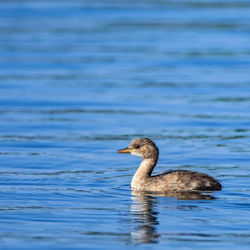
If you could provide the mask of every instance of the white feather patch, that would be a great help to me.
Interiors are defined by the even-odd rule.
[[[136,152],[132,150],[131,154],[138,157],[142,157],[142,155],[137,152]]]

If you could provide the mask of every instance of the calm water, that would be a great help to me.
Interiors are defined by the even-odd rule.
[[[0,4],[0,176],[1,193],[0,218],[0,248],[65,249],[73,248],[92,249],[152,249],[202,249],[250,249],[250,71],[250,2],[246,0],[237,1],[207,0],[166,1],[162,0],[127,1],[117,0],[54,1],[2,0]],[[156,172],[178,168],[204,172],[214,176],[221,181],[224,187],[222,191],[211,194],[215,200],[207,196],[193,197],[172,197],[146,196],[131,193],[129,185],[132,176],[140,160],[128,155],[117,155],[116,150],[126,146],[134,137],[151,137],[160,148],[160,159]]]

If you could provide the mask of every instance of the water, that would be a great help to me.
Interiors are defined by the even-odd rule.
[[[137,248],[142,249],[202,249],[249,249],[250,240],[250,190],[249,186],[250,168],[250,77],[250,26],[250,1],[198,1],[165,1],[161,0],[129,1],[94,0],[76,1],[45,1],[13,0],[0,2],[0,151],[1,163],[0,178],[1,192],[0,221],[0,245],[2,249],[68,249],[72,248],[97,249]],[[177,168],[205,172],[219,179],[224,187],[222,191],[210,194],[214,199],[207,197],[178,197],[146,196],[131,193],[129,185],[132,176],[140,160],[128,155],[117,155],[116,150],[126,146],[134,137],[151,137],[160,148],[160,158],[156,172]]]

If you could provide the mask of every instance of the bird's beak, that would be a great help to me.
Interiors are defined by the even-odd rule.
[[[131,153],[131,149],[129,148],[123,148],[125,149],[121,149],[116,152],[120,153]]]

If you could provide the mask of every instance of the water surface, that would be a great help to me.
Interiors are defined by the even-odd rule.
[[[92,249],[115,249],[119,248],[194,249],[206,248],[219,249],[249,249],[250,239],[250,190],[249,186],[250,168],[250,79],[250,28],[250,1],[191,1],[105,1],[101,0],[69,1],[17,1],[13,0],[0,2],[0,153],[1,161],[0,178],[1,192],[0,221],[0,248],[61,249],[77,248]],[[140,160],[128,155],[118,155],[115,150],[127,146],[134,137],[148,137],[154,140],[160,149],[160,158],[156,172],[177,168],[205,172],[220,180],[224,187],[222,191],[199,197],[166,197],[131,193],[129,185],[132,176]]]

